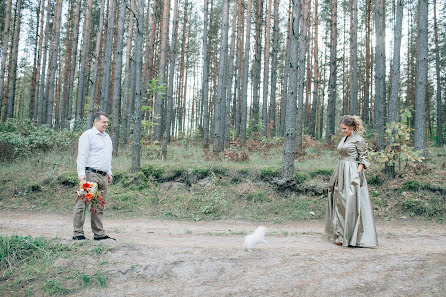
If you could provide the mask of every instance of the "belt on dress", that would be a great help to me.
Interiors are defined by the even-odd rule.
[[[86,167],[85,170],[90,172],[99,174],[103,176],[106,176],[107,174],[107,172],[102,171],[98,170],[88,167]]]

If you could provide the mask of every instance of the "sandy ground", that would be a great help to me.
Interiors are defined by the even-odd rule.
[[[113,251],[104,256],[109,263],[103,269],[111,277],[106,289],[86,289],[77,296],[446,296],[446,225],[422,222],[377,222],[379,245],[378,249],[337,247],[323,235],[323,221],[311,221],[277,225],[267,225],[266,244],[260,244],[251,252],[243,251],[242,244],[244,236],[240,232],[252,232],[258,225],[237,221],[195,222],[159,221],[140,218],[136,219],[104,219],[108,235],[118,238],[116,242],[108,240],[106,244],[114,247]],[[68,242],[71,237],[71,216],[12,212],[0,212],[0,234],[17,234],[58,238]],[[86,236],[92,238],[88,220],[86,226]]]

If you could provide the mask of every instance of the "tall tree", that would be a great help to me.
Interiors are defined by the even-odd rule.
[[[294,176],[294,162],[296,143],[296,137],[297,133],[296,128],[296,108],[298,77],[298,45],[299,29],[301,14],[300,8],[301,0],[292,0],[293,9],[292,11],[291,22],[290,41],[288,49],[289,55],[289,69],[290,73],[289,77],[288,96],[286,103],[287,105],[285,119],[285,136],[284,149],[282,163],[282,178],[285,180],[291,180]]]
[[[105,4],[105,0],[101,0],[101,4],[99,20],[99,25],[96,38],[95,61],[92,79],[92,85],[90,89],[89,100],[89,110],[88,114],[87,127],[91,127],[93,123],[95,96],[97,88],[98,81],[99,75],[98,76],[100,65],[100,57],[101,51],[102,35],[104,19]],[[80,119],[83,109],[82,100],[80,99],[83,95],[78,92],[77,108],[76,113],[76,120]]]
[[[267,11],[266,13],[267,17],[265,31],[265,39],[264,60],[263,83],[263,89],[262,122],[262,135],[265,136],[267,135],[268,120],[267,107],[268,100],[269,82],[269,70],[270,48],[270,38],[271,16],[271,12],[272,0],[269,0],[267,7]]]
[[[425,101],[427,89],[428,53],[428,0],[419,0],[418,5],[417,39],[416,66],[416,85],[415,108],[415,127],[414,148],[417,150],[424,150],[425,146],[426,106]]]
[[[276,130],[276,106],[277,74],[278,55],[279,47],[279,18],[278,13],[280,0],[274,0],[274,14],[273,37],[272,55],[271,72],[271,93],[270,97],[269,120],[267,121],[271,123],[271,133],[274,137]]]
[[[365,36],[366,40],[365,41],[365,80],[364,91],[363,110],[362,119],[365,124],[369,124],[370,119],[369,112],[369,108],[370,86],[371,84],[370,79],[370,75],[372,66],[371,65],[370,42],[370,38],[371,24],[370,26],[371,18],[371,0],[366,0],[366,20],[365,25],[366,29]]]
[[[350,0],[351,5],[350,14],[351,25],[350,32],[351,51],[350,55],[351,59],[350,64],[350,106],[350,115],[358,115],[359,108],[358,101],[358,47],[357,41],[358,21],[358,0]]]
[[[158,75],[159,75],[160,83],[165,84],[166,82],[166,71],[167,45],[168,40],[169,18],[170,4],[170,0],[164,0],[163,5],[162,27],[161,30],[162,33],[161,42],[159,66],[159,70]],[[154,136],[156,141],[161,141],[162,132],[164,127],[163,128],[164,98],[164,93],[157,93],[156,96],[155,108],[154,112],[155,116]]]
[[[444,143],[443,136],[443,126],[444,122],[443,117],[443,113],[441,93],[442,89],[441,88],[441,81],[440,60],[439,49],[438,34],[437,11],[436,0],[434,0],[434,32],[435,38],[436,72],[436,83],[437,115],[437,143],[442,147]]]
[[[141,109],[142,87],[142,54],[143,50],[144,28],[144,0],[137,0],[136,9],[136,21],[137,27],[135,42],[135,62],[136,74],[134,79],[135,81],[135,93],[134,116],[133,150],[132,159],[132,172],[136,172],[140,169],[141,131]]]
[[[248,81],[250,49],[251,22],[252,8],[252,0],[248,0],[246,22],[245,49],[244,59],[245,63],[243,69],[242,86],[241,109],[240,134],[241,145],[244,146],[246,142],[247,115],[247,101]]]
[[[170,138],[173,106],[173,92],[175,69],[175,63],[177,42],[178,20],[178,0],[174,0],[174,13],[172,21],[172,35],[170,48],[169,59],[169,69],[168,88],[167,92],[166,113],[164,124],[163,126],[164,128],[162,144],[162,156],[163,160],[167,160],[167,145]]]
[[[49,70],[48,87],[48,93],[47,116],[47,125],[53,126],[53,113],[54,95],[56,75],[58,55],[59,50],[60,36],[60,30],[63,0],[57,0],[55,10],[55,17],[53,27],[53,38],[50,51],[50,56],[51,58]]]
[[[262,32],[263,10],[263,0],[255,0],[256,5],[255,14],[255,52],[253,68],[253,78],[252,85],[253,89],[252,100],[252,124],[253,131],[257,132],[257,125],[259,121],[259,112],[260,90],[260,84],[261,64],[262,42]]]
[[[313,50],[314,68],[314,83],[313,92],[312,113],[310,123],[309,131],[311,136],[314,137],[316,136],[316,128],[317,110],[319,106],[319,98],[318,94],[319,90],[319,61],[318,57],[319,53],[318,42],[318,0],[315,0],[314,7],[315,11],[314,12],[314,46]]]
[[[218,86],[217,98],[215,106],[215,117],[214,140],[213,152],[216,153],[223,151],[224,147],[225,116],[226,112],[226,71],[228,51],[228,30],[229,8],[229,0],[224,0],[223,3],[222,17],[221,36],[219,59],[218,74],[218,81],[217,88]]]
[[[403,0],[397,0],[397,7],[396,20],[394,34],[394,49],[392,66],[391,81],[391,90],[389,102],[389,122],[394,123],[398,121],[398,95],[400,87],[400,54],[401,42],[402,30],[403,8]]]
[[[203,53],[203,59],[202,82],[202,95],[203,117],[203,137],[204,147],[206,150],[209,146],[209,114],[208,97],[209,89],[208,91],[209,86],[208,69],[208,0],[204,0],[203,13],[204,22],[203,25],[203,39],[202,43]]]
[[[121,122],[120,118],[121,94],[121,86],[122,64],[123,39],[127,0],[120,0],[119,9],[118,27],[117,42],[116,50],[115,69],[113,94],[112,121],[112,133],[113,153],[117,156],[119,145],[119,129]]]
[[[380,150],[383,150],[385,145],[384,141],[385,117],[385,111],[384,107],[386,99],[386,93],[385,80],[386,68],[385,61],[386,63],[385,42],[385,0],[375,0],[375,33],[376,37],[375,52],[375,86],[374,119],[374,128],[378,135],[378,146]]]
[[[7,107],[6,118],[14,118],[14,112],[15,94],[16,88],[17,70],[18,50],[19,42],[21,26],[22,6],[22,0],[17,0],[16,4],[15,13],[14,30],[13,41],[11,49],[10,58],[10,67],[8,73],[9,77],[8,80],[10,85],[9,86],[8,102]]]
[[[331,13],[330,24],[330,64],[329,87],[329,92],[327,114],[327,123],[326,138],[327,142],[331,142],[331,136],[335,134],[335,127],[336,105],[337,94],[336,90],[337,70],[336,60],[337,44],[337,0],[330,0]]]
[[[30,97],[29,106],[29,110],[28,114],[30,119],[34,119],[37,113],[36,91],[38,78],[38,66],[40,63],[41,50],[43,38],[44,33],[42,35],[43,27],[43,15],[45,6],[44,5],[44,1],[39,0],[36,11],[36,25],[35,46],[34,57],[33,70],[31,80]]]
[[[3,33],[2,56],[1,60],[0,73],[0,105],[1,103],[2,105],[4,96],[3,95],[4,89],[3,91],[4,81],[4,76],[6,72],[6,64],[8,55],[7,54],[8,50],[9,36],[10,32],[9,34],[11,24],[10,24],[12,8],[12,0],[8,0],[5,15]],[[0,115],[1,113],[1,108],[4,106],[0,106]]]
[[[110,84],[112,69],[112,60],[113,36],[115,17],[115,12],[116,4],[117,0],[109,0],[109,2],[107,28],[106,43],[104,57],[104,70],[102,80],[102,88],[101,95],[100,108],[102,111],[109,112],[110,110]]]

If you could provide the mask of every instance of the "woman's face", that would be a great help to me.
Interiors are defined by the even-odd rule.
[[[352,131],[353,131],[353,126],[348,126],[342,123],[341,122],[340,127],[342,132],[344,136],[350,136]]]

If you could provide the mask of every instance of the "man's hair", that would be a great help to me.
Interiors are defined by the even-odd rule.
[[[99,120],[100,120],[100,117],[103,116],[108,118],[108,117],[107,113],[103,112],[98,112],[94,114],[93,119],[94,121]]]

